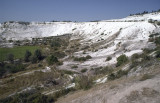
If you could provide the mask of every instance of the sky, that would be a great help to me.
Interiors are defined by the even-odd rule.
[[[160,0],[0,0],[0,22],[11,21],[30,21],[28,22],[35,21],[43,22],[46,21],[54,21],[52,20],[60,21],[64,21],[68,20],[73,21],[88,21],[99,20],[116,19],[125,17],[129,15],[130,14],[138,13],[139,12],[156,10],[160,9]]]

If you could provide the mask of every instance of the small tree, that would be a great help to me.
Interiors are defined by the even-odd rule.
[[[36,49],[38,50],[35,50],[34,54],[31,60],[33,62],[31,63],[35,63],[39,60],[42,60],[43,58],[41,51],[42,50]]]
[[[117,58],[117,64],[116,65],[117,67],[127,62],[128,61],[128,57],[124,54],[120,56]]]
[[[29,62],[29,57],[32,55],[30,51],[26,50],[25,57],[24,58],[25,62]]]
[[[35,50],[34,54],[35,58],[39,59],[37,60],[42,60],[43,56],[42,55],[41,50],[37,49],[38,50]]]
[[[15,61],[14,60],[14,55],[12,54],[8,54],[7,56],[7,60],[11,62]]]

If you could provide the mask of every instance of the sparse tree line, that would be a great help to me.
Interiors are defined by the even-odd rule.
[[[130,14],[130,16],[137,15],[142,15],[150,13],[160,12],[160,9],[156,10],[152,10],[151,12],[147,11],[144,11],[140,13]]]

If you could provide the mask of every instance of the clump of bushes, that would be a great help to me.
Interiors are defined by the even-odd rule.
[[[92,58],[90,55],[85,56],[87,57],[74,57],[74,61],[85,61]]]
[[[95,75],[102,74],[110,74],[113,70],[114,69],[107,67],[109,66],[104,66],[106,67],[102,67],[94,68],[94,73]]]
[[[81,73],[84,73],[88,70],[85,68],[81,70]]]
[[[108,80],[113,80],[121,77],[128,74],[128,70],[121,70],[117,71],[117,73],[112,73],[108,75]]]
[[[1,64],[0,62],[0,77],[2,77],[10,73],[14,73],[25,70],[26,65],[24,65],[20,63],[15,64],[11,63],[12,64],[6,64],[2,62]]]
[[[116,67],[120,66],[128,61],[128,57],[124,54],[122,55],[117,58],[117,62]]]
[[[52,97],[44,95],[40,93],[33,90],[34,91],[30,91],[23,93],[17,94],[13,96],[5,98],[6,99],[2,99],[1,98],[0,103],[53,103],[55,101]]]

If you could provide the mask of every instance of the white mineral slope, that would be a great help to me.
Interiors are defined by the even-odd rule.
[[[142,30],[138,30],[144,34],[149,31],[152,32],[155,27],[153,27],[153,25],[147,22],[146,23],[147,19],[151,18],[156,19],[158,20],[160,17],[160,13],[150,13],[152,14],[148,14],[141,16],[131,16],[121,19],[116,19],[119,20],[126,20],[130,19],[135,20],[142,19],[146,20],[142,22],[108,22],[104,21],[98,22],[80,22],[82,23],[76,22],[55,22],[37,23],[33,22],[27,25],[21,24],[17,22],[9,23],[10,22],[2,23],[0,26],[0,37],[2,37],[8,39],[18,40],[29,39],[37,37],[41,37],[54,36],[66,34],[72,34],[81,36],[88,36],[84,38],[89,39],[94,39],[95,41],[103,39],[106,39],[110,36],[117,32],[121,28],[123,29],[128,28],[130,35],[131,35],[137,31],[136,27],[137,28],[141,27]],[[124,35],[128,35],[126,32]],[[144,33],[142,32],[145,31]]]
[[[95,64],[95,65],[104,66],[106,63],[105,59],[108,55],[112,56],[112,60],[108,62],[107,63],[112,64],[116,62],[116,58],[120,55],[124,53],[128,56],[130,56],[135,53],[141,53],[143,48],[153,48],[156,46],[150,42],[148,42],[148,39],[150,34],[160,32],[160,27],[157,25],[152,23],[148,23],[148,19],[150,18],[154,19],[159,20],[160,16],[160,13],[149,13],[151,14],[147,14],[139,16],[131,16],[121,19],[116,19],[120,21],[123,20],[132,20],[132,22],[109,22],[105,21],[95,22],[55,22],[39,23],[35,23],[33,22],[27,25],[21,24],[17,22],[9,23],[10,22],[4,23],[3,22],[0,26],[0,35],[1,41],[4,37],[8,40],[12,39],[15,40],[19,40],[30,39],[38,37],[44,37],[61,35],[68,34],[72,34],[71,39],[81,39],[80,43],[83,45],[87,45],[90,46],[94,44],[99,44],[97,49],[99,51],[93,52],[89,51],[86,53],[90,55],[94,58],[81,64],[82,66],[85,65],[90,65],[88,66]],[[135,20],[139,20],[141,21],[133,22],[133,21]],[[79,53],[75,53],[76,56],[76,54],[80,55]]]

